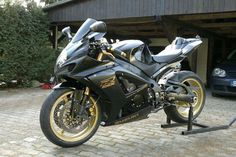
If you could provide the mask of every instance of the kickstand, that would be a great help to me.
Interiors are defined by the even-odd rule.
[[[187,123],[171,123],[171,120],[168,116],[167,119],[166,124],[162,124],[161,127],[164,128],[170,128],[174,127],[183,126],[187,125],[187,130],[180,133],[183,135],[194,134],[206,132],[214,131],[218,130],[227,129],[236,121],[236,117],[233,117],[230,121],[228,125],[212,126],[212,127],[205,125],[197,123],[197,121],[193,120],[193,109],[192,105],[190,105],[189,110],[188,119]],[[201,128],[195,129],[193,129],[193,126],[197,126]]]

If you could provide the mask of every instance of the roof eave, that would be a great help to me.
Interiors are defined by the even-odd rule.
[[[44,7],[43,10],[46,11],[50,11],[50,10],[58,7],[71,2],[76,1],[74,0],[62,0],[64,1],[60,1],[56,2]]]

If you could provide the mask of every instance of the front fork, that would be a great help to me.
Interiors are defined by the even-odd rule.
[[[74,90],[74,92],[72,98],[72,103],[70,111],[71,116],[74,118],[76,118],[76,116],[80,116],[85,117],[84,114],[86,112],[84,112],[88,106],[87,105],[87,101],[89,97],[90,93],[90,89],[87,87],[86,87],[83,93],[83,96],[81,100],[78,100],[80,92],[78,90]]]
[[[89,87],[85,87],[83,94],[82,100],[78,100],[79,94],[80,94],[78,90],[76,89],[75,88],[74,93],[72,97],[72,105],[70,111],[71,116],[74,118],[76,118],[76,116],[81,116],[85,118],[86,116],[85,117],[85,112],[86,108],[92,107],[88,105],[87,102],[88,99],[90,94],[90,90]],[[106,55],[111,56],[109,57],[114,58],[114,56],[107,52],[103,50],[100,50],[102,51],[98,54],[97,59],[98,61],[102,61],[103,60],[103,56]]]

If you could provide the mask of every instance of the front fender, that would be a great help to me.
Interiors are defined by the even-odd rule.
[[[74,83],[68,82],[63,82],[61,83],[60,83],[53,87],[53,90],[64,89],[70,89],[75,90],[76,89],[76,85]]]

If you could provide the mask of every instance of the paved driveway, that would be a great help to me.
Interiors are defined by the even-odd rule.
[[[185,129],[184,127],[165,129],[160,128],[160,124],[166,121],[163,111],[155,114],[151,114],[149,119],[137,122],[108,127],[100,127],[98,131],[92,139],[83,145],[78,147],[66,149],[53,145],[45,138],[40,129],[39,122],[39,111],[42,103],[50,91],[38,89],[22,89],[20,90],[0,91],[0,156],[40,156],[44,157],[51,156],[110,156],[131,156],[136,157],[141,156],[182,157],[209,157],[236,156],[236,124],[232,126],[229,130],[223,130],[214,132],[184,136],[180,135],[180,132]],[[209,93],[208,95],[205,108],[198,121],[213,125],[218,124],[224,124],[228,122],[228,118],[236,114],[236,99],[230,98],[212,98]]]

